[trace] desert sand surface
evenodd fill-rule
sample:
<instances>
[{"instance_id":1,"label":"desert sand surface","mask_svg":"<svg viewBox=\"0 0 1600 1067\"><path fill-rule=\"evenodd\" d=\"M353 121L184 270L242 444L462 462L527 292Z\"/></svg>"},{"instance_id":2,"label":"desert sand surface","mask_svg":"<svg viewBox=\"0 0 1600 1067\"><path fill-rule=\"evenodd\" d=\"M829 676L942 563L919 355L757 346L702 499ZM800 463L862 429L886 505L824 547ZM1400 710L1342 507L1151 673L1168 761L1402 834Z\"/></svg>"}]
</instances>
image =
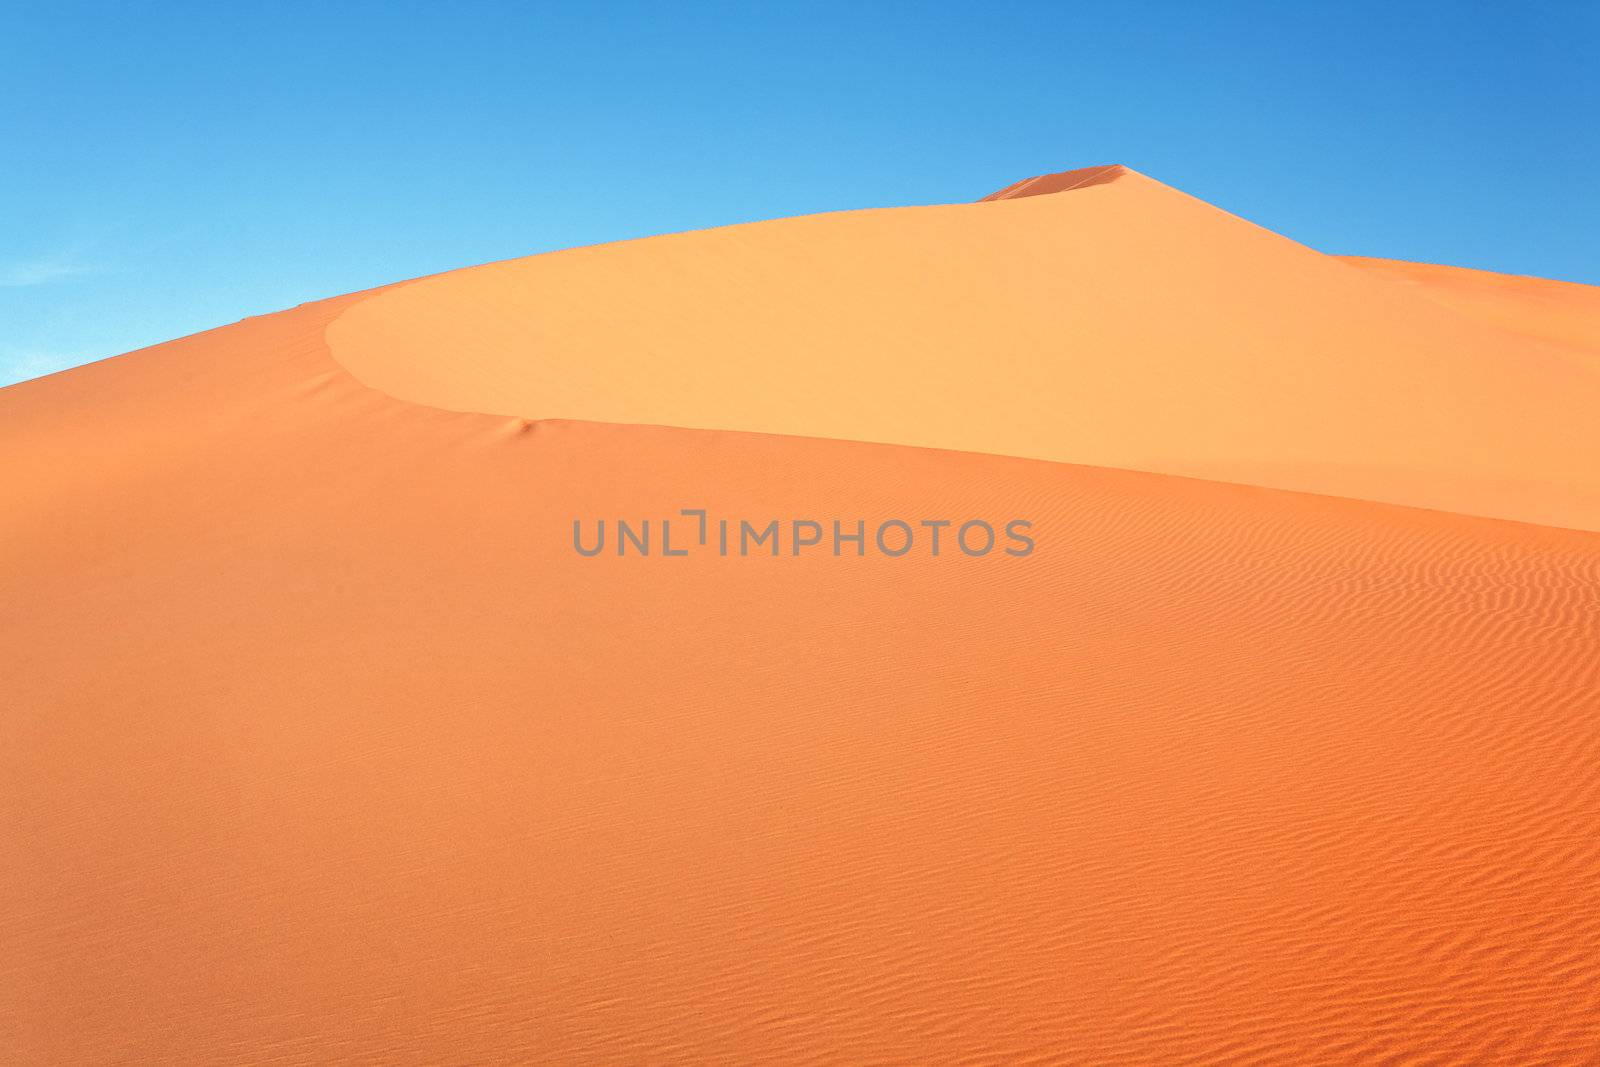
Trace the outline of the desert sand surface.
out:
<instances>
[{"instance_id":1,"label":"desert sand surface","mask_svg":"<svg viewBox=\"0 0 1600 1067\"><path fill-rule=\"evenodd\" d=\"M1412 280L1313 251L1125 168L1096 168L1019 183L995 202L818 215L571 250L458 271L395 287L348 309L327 331L335 358L362 382L400 399L459 411L805 435L942 448L1205 477L1585 529L1599 529L1600 358L1593 334L1600 315L1591 286L1547 286L1560 321L1540 336L1424 294Z\"/></svg>"},{"instance_id":2,"label":"desert sand surface","mask_svg":"<svg viewBox=\"0 0 1600 1067\"><path fill-rule=\"evenodd\" d=\"M1128 171L1059 191L973 205L820 216L557 253L310 304L0 390L0 657L6 737L0 781L0 1045L16 1063L1589 1063L1600 1053L1600 594L1591 289L1324 257ZM1032 555L578 556L573 518L653 518L696 507L731 517L1032 519Z\"/></svg>"},{"instance_id":3,"label":"desert sand surface","mask_svg":"<svg viewBox=\"0 0 1600 1067\"><path fill-rule=\"evenodd\" d=\"M1358 257L1343 257L1346 261L1369 270L1384 273L1414 285L1418 292L1451 308L1505 330L1600 355L1600 288L1560 281L1438 265Z\"/></svg>"}]
</instances>

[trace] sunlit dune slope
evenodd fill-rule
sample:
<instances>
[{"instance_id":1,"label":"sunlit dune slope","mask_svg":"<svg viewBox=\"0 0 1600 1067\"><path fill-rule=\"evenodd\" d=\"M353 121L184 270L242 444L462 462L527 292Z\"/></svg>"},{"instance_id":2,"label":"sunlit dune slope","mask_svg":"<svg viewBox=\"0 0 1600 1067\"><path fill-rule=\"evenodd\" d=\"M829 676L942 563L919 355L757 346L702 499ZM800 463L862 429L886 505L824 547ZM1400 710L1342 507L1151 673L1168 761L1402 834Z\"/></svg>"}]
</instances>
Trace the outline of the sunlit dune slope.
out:
<instances>
[{"instance_id":1,"label":"sunlit dune slope","mask_svg":"<svg viewBox=\"0 0 1600 1067\"><path fill-rule=\"evenodd\" d=\"M1181 474L1589 529L1599 528L1600 358L1594 345L1595 301L1584 286L1560 294L1560 325L1519 328L1519 312L1465 310L1393 271L1366 269L1311 250L1130 171L1115 166L1027 180L990 202L812 216L565 251L444 274L399 286L351 307L328 328L334 357L362 382L398 398L459 411L777 433L936 447Z\"/></svg>"},{"instance_id":2,"label":"sunlit dune slope","mask_svg":"<svg viewBox=\"0 0 1600 1067\"><path fill-rule=\"evenodd\" d=\"M0 658L7 738L0 755L0 1043L12 1063L1117 1063L1586 1062L1600 1049L1600 852L1594 847L1600 750L1600 535L1161 475L844 441L455 414L395 400L357 384L323 346L330 320L394 303L381 294L307 306L0 391ZM690 506L737 518L1031 518L1039 543L1033 556L578 557L569 546L572 519L661 517Z\"/></svg>"},{"instance_id":3,"label":"sunlit dune slope","mask_svg":"<svg viewBox=\"0 0 1600 1067\"><path fill-rule=\"evenodd\" d=\"M1346 262L1402 280L1427 297L1500 329L1583 350L1600 360L1600 287L1529 277L1421 263L1359 257L1342 257Z\"/></svg>"}]
</instances>

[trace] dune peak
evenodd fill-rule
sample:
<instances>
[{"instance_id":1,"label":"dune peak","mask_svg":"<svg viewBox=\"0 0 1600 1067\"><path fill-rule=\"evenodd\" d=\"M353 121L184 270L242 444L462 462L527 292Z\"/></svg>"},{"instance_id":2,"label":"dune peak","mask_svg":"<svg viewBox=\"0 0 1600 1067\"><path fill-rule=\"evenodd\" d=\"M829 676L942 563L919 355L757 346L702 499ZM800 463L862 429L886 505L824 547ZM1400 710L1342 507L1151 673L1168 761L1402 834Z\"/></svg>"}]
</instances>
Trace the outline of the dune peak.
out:
<instances>
[{"instance_id":1,"label":"dune peak","mask_svg":"<svg viewBox=\"0 0 1600 1067\"><path fill-rule=\"evenodd\" d=\"M1013 199L1071 191L1082 188L1114 182L1131 172L1128 168L1120 164L1103 164L1026 178L981 198L978 203Z\"/></svg>"}]
</instances>

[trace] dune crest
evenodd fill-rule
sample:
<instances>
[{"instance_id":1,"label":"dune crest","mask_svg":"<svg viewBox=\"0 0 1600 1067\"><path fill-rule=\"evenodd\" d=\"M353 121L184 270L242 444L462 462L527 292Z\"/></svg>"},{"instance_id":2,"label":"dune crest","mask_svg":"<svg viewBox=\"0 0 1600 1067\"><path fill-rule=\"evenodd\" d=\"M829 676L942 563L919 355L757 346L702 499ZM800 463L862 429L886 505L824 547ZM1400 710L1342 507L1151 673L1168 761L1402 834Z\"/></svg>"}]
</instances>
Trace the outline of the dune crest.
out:
<instances>
[{"instance_id":1,"label":"dune crest","mask_svg":"<svg viewBox=\"0 0 1600 1067\"><path fill-rule=\"evenodd\" d=\"M932 447L1188 475L1586 529L1600 529L1600 493L1591 458L1600 452L1600 364L1585 332L1516 330L1506 317L1465 314L1391 271L1355 269L1119 166L1030 179L981 204L850 212L797 218L583 248L456 271L391 288L353 305L328 327L332 355L362 382L398 398L456 411L774 433ZM1574 301L1573 322L1592 314Z\"/></svg>"},{"instance_id":2,"label":"dune crest","mask_svg":"<svg viewBox=\"0 0 1600 1067\"><path fill-rule=\"evenodd\" d=\"M1024 179L980 199L980 203L1056 193L1112 182L1130 172L1126 167L1116 164L1109 164L1076 169Z\"/></svg>"}]
</instances>

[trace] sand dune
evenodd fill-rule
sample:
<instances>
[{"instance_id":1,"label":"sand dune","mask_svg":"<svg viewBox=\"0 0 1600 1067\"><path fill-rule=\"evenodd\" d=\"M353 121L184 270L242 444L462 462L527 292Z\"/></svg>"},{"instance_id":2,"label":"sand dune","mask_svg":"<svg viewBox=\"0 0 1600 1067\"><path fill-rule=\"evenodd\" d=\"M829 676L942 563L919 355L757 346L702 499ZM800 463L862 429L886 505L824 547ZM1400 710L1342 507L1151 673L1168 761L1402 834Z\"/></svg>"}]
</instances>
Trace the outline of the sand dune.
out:
<instances>
[{"instance_id":1,"label":"sand dune","mask_svg":"<svg viewBox=\"0 0 1600 1067\"><path fill-rule=\"evenodd\" d=\"M334 357L364 383L404 400L468 412L794 434L935 447L1180 474L1600 530L1600 488L1592 460L1600 451L1600 352L1573 323L1600 323L1590 287L1572 286L1549 297L1564 310L1559 338L1506 328L1424 294L1416 283L1312 251L1121 167L1019 182L1068 191L976 204L811 216L574 250L458 271L406 284L353 306L328 329Z\"/></svg>"},{"instance_id":2,"label":"sand dune","mask_svg":"<svg viewBox=\"0 0 1600 1067\"><path fill-rule=\"evenodd\" d=\"M1499 329L1582 351L1592 357L1600 358L1600 290L1593 286L1438 265L1344 256L1346 262L1397 278L1415 287L1418 293Z\"/></svg>"},{"instance_id":3,"label":"sand dune","mask_svg":"<svg viewBox=\"0 0 1600 1067\"><path fill-rule=\"evenodd\" d=\"M1132 174L1062 193L978 206L825 216L541 257L311 304L0 391L0 661L9 743L0 750L0 1043L17 1062L1108 1063L1590 1062L1600 1050L1600 857L1589 830L1600 816L1600 533L1380 503L1379 496L1588 523L1581 315L1539 317L1542 285L1474 304L1481 279L1321 257ZM1031 517L1039 542L1033 555L579 557L570 546L573 517L652 517L691 507L746 517ZM1351 492L1357 499L1177 476L1168 466ZM1178 280L1169 316L1135 325ZM1591 297L1555 286L1549 298L1570 311ZM1088 247L1122 227L1134 251ZM1139 354L1140 336L1192 345Z\"/></svg>"}]
</instances>

